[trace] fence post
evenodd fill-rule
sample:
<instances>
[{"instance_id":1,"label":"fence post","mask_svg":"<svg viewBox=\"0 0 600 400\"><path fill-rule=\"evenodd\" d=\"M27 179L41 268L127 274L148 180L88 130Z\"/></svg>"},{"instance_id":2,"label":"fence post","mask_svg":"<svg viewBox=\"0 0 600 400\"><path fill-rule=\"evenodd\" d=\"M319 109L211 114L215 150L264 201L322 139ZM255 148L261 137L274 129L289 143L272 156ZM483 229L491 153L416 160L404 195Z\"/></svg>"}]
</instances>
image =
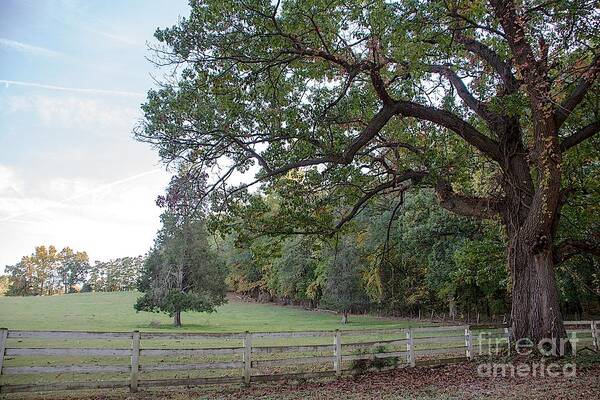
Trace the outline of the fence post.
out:
<instances>
[{"instance_id":1,"label":"fence post","mask_svg":"<svg viewBox=\"0 0 600 400\"><path fill-rule=\"evenodd\" d=\"M134 393L138 391L138 379L139 365L140 343L140 332L136 330L137 331L133 331L132 338L131 362L130 371L130 392Z\"/></svg>"},{"instance_id":2,"label":"fence post","mask_svg":"<svg viewBox=\"0 0 600 400\"><path fill-rule=\"evenodd\" d=\"M465 337L466 355L469 360L472 360L473 356L472 351L472 338L471 331L469 327L468 327L466 328L465 329Z\"/></svg>"},{"instance_id":3,"label":"fence post","mask_svg":"<svg viewBox=\"0 0 600 400\"><path fill-rule=\"evenodd\" d=\"M407 344L406 344L408 355L407 354L408 362L409 366L414 367L416 364L416 359L415 355L414 346L413 335L412 328L408 328L407 333L406 331Z\"/></svg>"},{"instance_id":4,"label":"fence post","mask_svg":"<svg viewBox=\"0 0 600 400\"><path fill-rule=\"evenodd\" d=\"M336 329L334 339L334 366L335 372L337 377L340 377L342 373L342 352L341 333L339 329Z\"/></svg>"},{"instance_id":5,"label":"fence post","mask_svg":"<svg viewBox=\"0 0 600 400\"><path fill-rule=\"evenodd\" d=\"M597 321L592 320L591 323L591 330L593 346L596 351L598 351L598 342Z\"/></svg>"},{"instance_id":6,"label":"fence post","mask_svg":"<svg viewBox=\"0 0 600 400\"><path fill-rule=\"evenodd\" d=\"M506 334L507 346L508 356L510 356L511 352L511 344L510 331L508 327L505 327L504 330L505 336Z\"/></svg>"},{"instance_id":7,"label":"fence post","mask_svg":"<svg viewBox=\"0 0 600 400\"><path fill-rule=\"evenodd\" d=\"M5 353L7 337L8 337L8 329L6 328L0 328L0 375L2 374L3 362Z\"/></svg>"},{"instance_id":8,"label":"fence post","mask_svg":"<svg viewBox=\"0 0 600 400\"><path fill-rule=\"evenodd\" d=\"M251 358L252 352L252 334L246 330L244 340L244 351L243 355L244 369L244 381L245 385L250 385L252 362Z\"/></svg>"}]
</instances>

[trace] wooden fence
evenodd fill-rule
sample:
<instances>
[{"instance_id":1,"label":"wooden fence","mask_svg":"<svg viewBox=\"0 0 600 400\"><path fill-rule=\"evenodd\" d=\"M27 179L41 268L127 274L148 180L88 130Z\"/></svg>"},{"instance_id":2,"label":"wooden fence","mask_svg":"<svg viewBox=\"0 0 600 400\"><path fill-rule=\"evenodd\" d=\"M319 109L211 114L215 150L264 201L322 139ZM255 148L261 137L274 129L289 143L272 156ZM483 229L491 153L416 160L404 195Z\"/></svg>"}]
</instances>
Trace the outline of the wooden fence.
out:
<instances>
[{"instance_id":1,"label":"wooden fence","mask_svg":"<svg viewBox=\"0 0 600 400\"><path fill-rule=\"evenodd\" d=\"M508 328L493 326L471 326L465 325L392 329L297 332L219 333L108 332L25 331L0 329L0 393L8 393L111 388L128 388L133 392L145 387L241 383L336 376L358 369L413 367L419 362L442 361L451 357L471 359L478 354L484 354L492 348L510 348ZM597 321L570 321L565 324L592 348L598 350ZM80 377L75 381L64 381L69 377Z\"/></svg>"}]
</instances>

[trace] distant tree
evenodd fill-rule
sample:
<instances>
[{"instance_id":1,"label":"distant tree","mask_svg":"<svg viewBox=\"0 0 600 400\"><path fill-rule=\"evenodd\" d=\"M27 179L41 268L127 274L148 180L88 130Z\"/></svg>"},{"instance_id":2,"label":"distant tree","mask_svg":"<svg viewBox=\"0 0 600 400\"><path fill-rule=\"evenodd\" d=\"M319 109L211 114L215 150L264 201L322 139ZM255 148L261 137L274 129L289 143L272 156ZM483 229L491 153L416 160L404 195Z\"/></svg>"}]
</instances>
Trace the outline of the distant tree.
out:
<instances>
[{"instance_id":1,"label":"distant tree","mask_svg":"<svg viewBox=\"0 0 600 400\"><path fill-rule=\"evenodd\" d=\"M136 257L128 257L118 258L102 262L96 261L94 265L90 267L90 271L84 290L87 291L98 291L102 292L117 291L130 291L135 289L144 265L145 258L141 255Z\"/></svg>"},{"instance_id":2,"label":"distant tree","mask_svg":"<svg viewBox=\"0 0 600 400\"><path fill-rule=\"evenodd\" d=\"M225 258L229 271L227 282L229 286L233 291L247 295L259 297L261 290L265 289L263 275L263 270L264 264L260 264L254 251L256 246L247 246L236 242L234 236L230 234L224 242Z\"/></svg>"},{"instance_id":3,"label":"distant tree","mask_svg":"<svg viewBox=\"0 0 600 400\"><path fill-rule=\"evenodd\" d=\"M19 296L48 295L60 293L66 293L76 285L83 282L89 270L89 261L86 253L74 251L68 247L59 252L54 245L47 246L37 246L32 254L22 257L21 261L11 266L6 266L5 270L9 277L9 287L6 293L7 296Z\"/></svg>"},{"instance_id":4,"label":"distant tree","mask_svg":"<svg viewBox=\"0 0 600 400\"><path fill-rule=\"evenodd\" d=\"M37 246L33 254L23 257L20 262L12 266L6 266L6 272L10 274L10 287L6 295L13 296L45 295L55 293L60 290L60 283L57 274L60 261L57 249L53 246Z\"/></svg>"},{"instance_id":5,"label":"distant tree","mask_svg":"<svg viewBox=\"0 0 600 400\"><path fill-rule=\"evenodd\" d=\"M59 264L57 272L64 289L64 293L68 293L74 290L76 284L84 282L86 275L90 269L89 258L86 252L75 252L70 248L66 246L59 254Z\"/></svg>"},{"instance_id":6,"label":"distant tree","mask_svg":"<svg viewBox=\"0 0 600 400\"><path fill-rule=\"evenodd\" d=\"M28 257L23 257L21 262L11 265L6 266L5 270L9 277L9 287L6 293L7 296L29 296L38 294L36 290L37 286L35 284L35 273L30 262Z\"/></svg>"},{"instance_id":7,"label":"distant tree","mask_svg":"<svg viewBox=\"0 0 600 400\"><path fill-rule=\"evenodd\" d=\"M39 294L53 294L58 289L59 281L56 273L58 269L60 260L58 251L55 246L40 246L36 247L34 254L29 258L34 265L34 267L37 272L37 281L39 285Z\"/></svg>"},{"instance_id":8,"label":"distant tree","mask_svg":"<svg viewBox=\"0 0 600 400\"><path fill-rule=\"evenodd\" d=\"M218 306L226 303L226 293L227 287L225 283L226 271L223 263L215 251L211 248L207 239L207 233L204 223L200 221L177 223L177 218L167 212L163 217L163 228L159 233L154 249L150 253L146 261L144 270L138 287L144 294L133 307L138 311L164 312L173 317L175 326L181 326L181 311L214 312Z\"/></svg>"},{"instance_id":9,"label":"distant tree","mask_svg":"<svg viewBox=\"0 0 600 400\"><path fill-rule=\"evenodd\" d=\"M84 285L82 290L85 292L104 291L104 282L103 269L100 262L96 261L93 265L91 265L87 279Z\"/></svg>"},{"instance_id":10,"label":"distant tree","mask_svg":"<svg viewBox=\"0 0 600 400\"><path fill-rule=\"evenodd\" d=\"M342 312L342 323L347 323L348 319L348 313L354 311L368 307L369 299L361 283L362 262L355 244L351 242L351 237L345 237L337 244L332 256L327 274L326 286L323 300L326 306L333 308Z\"/></svg>"},{"instance_id":11,"label":"distant tree","mask_svg":"<svg viewBox=\"0 0 600 400\"><path fill-rule=\"evenodd\" d=\"M9 290L10 282L10 277L7 275L0 275L0 296L4 296L7 292Z\"/></svg>"},{"instance_id":12,"label":"distant tree","mask_svg":"<svg viewBox=\"0 0 600 400\"><path fill-rule=\"evenodd\" d=\"M275 263L275 269L277 277L277 285L279 293L292 299L307 300L310 296L308 288L315 278L314 274L316 267L317 259L314 253L314 242L307 238L300 236L296 236L286 240L283 246L281 256Z\"/></svg>"}]
</instances>

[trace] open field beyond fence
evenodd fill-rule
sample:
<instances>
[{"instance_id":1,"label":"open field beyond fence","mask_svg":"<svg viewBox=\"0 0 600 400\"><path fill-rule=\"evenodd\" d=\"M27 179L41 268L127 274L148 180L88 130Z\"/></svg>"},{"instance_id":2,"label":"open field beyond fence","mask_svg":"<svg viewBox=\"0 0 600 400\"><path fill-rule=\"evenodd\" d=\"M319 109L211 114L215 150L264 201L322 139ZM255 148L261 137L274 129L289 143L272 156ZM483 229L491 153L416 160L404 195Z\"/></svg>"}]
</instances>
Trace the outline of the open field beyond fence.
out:
<instances>
[{"instance_id":1,"label":"open field beyond fence","mask_svg":"<svg viewBox=\"0 0 600 400\"><path fill-rule=\"evenodd\" d=\"M142 331L213 332L274 331L289 330L334 330L342 327L340 316L330 312L307 310L301 307L281 306L270 303L260 303L245 301L232 295L228 303L219 307L215 313L186 312L182 313L183 327L174 328L172 318L165 314L142 312L136 313L133 307L140 293L132 292L101 292L48 296L8 297L0 296L0 327L27 330L128 331L138 330ZM347 327L375 329L379 328L416 326L417 322L363 315L351 315Z\"/></svg>"}]
</instances>

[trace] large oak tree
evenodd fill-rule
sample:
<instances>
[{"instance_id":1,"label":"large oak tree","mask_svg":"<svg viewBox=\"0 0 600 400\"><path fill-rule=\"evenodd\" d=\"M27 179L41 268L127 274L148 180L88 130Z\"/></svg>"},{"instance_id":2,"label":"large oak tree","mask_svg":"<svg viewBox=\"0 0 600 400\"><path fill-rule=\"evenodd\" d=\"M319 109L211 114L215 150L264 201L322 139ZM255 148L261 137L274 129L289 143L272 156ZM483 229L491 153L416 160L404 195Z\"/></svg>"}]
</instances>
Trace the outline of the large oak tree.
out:
<instances>
[{"instance_id":1,"label":"large oak tree","mask_svg":"<svg viewBox=\"0 0 600 400\"><path fill-rule=\"evenodd\" d=\"M260 183L264 191L278 192L284 200L285 216L303 217L301 205L327 215L316 230L336 230L355 216L369 200L382 194L400 193L416 185L434 186L441 206L455 213L482 219L496 219L504 225L508 244L507 261L512 280L512 325L515 338L565 337L554 274L555 265L579 251L598 251L590 240L556 240L562 206L575 189L565 171L582 161L571 154L580 146L591 148L585 165L598 164L599 99L597 77L600 72L598 2L585 0L354 1L334 0L208 0L191 2L191 15L171 28L157 30L156 63L169 69L160 89L150 91L144 107L145 117L136 132L137 139L157 145L164 162L186 164L189 174L213 183L198 196L212 195L223 204L234 206L249 184ZM258 170L256 176L240 185L239 173L251 172L254 164Z\"/></svg>"}]
</instances>

